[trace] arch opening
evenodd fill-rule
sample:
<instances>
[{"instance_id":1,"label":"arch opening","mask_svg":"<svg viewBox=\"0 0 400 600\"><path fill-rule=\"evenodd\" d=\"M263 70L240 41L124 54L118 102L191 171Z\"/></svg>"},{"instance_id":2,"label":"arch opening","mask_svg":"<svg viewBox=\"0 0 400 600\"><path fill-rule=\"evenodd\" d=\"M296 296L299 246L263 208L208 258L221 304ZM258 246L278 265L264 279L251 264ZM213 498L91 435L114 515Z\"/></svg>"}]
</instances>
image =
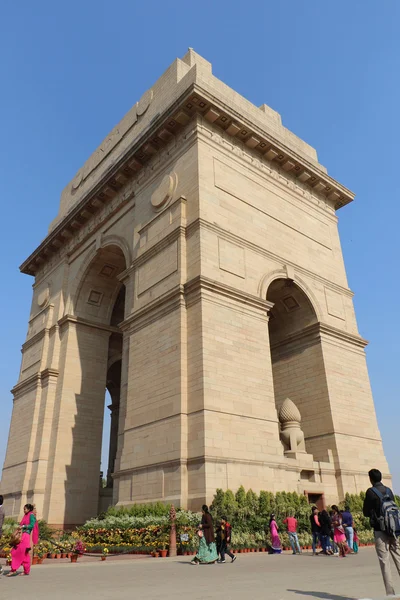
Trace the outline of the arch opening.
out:
<instances>
[{"instance_id":1,"label":"arch opening","mask_svg":"<svg viewBox=\"0 0 400 600\"><path fill-rule=\"evenodd\" d=\"M76 327L77 360L76 364L78 393L75 394L76 409L73 430L73 445L71 453L71 464L67 466L66 491L66 522L79 522L69 515L75 511L73 502L68 501L71 491L81 488L85 491L85 509L80 511L88 518L106 510L113 502L113 475L117 456L122 372L125 368L122 358L123 334L119 327L125 316L125 303L126 289L117 277L127 268L124 253L118 246L110 245L98 251L87 268L79 285L75 304L73 308L78 321ZM79 464L85 463L85 476L78 474Z\"/></svg>"},{"instance_id":2,"label":"arch opening","mask_svg":"<svg viewBox=\"0 0 400 600\"><path fill-rule=\"evenodd\" d=\"M306 451L314 456L315 460L329 460L327 446L322 440L322 435L326 433L331 425L331 417L323 354L319 336L312 333L311 326L319 322L315 309L305 292L293 280L280 278L271 283L267 291L267 300L273 304L269 317L269 333L275 401L278 412L285 399L290 397L301 413L301 427L305 436Z\"/></svg>"}]
</instances>

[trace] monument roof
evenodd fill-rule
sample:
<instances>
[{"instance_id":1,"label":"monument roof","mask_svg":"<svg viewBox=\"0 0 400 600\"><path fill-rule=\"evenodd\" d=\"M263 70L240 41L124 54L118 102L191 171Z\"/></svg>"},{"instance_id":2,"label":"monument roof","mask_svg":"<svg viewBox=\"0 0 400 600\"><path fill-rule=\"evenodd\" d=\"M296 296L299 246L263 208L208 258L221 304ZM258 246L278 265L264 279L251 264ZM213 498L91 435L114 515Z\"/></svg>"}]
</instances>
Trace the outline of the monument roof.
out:
<instances>
[{"instance_id":1,"label":"monument roof","mask_svg":"<svg viewBox=\"0 0 400 600\"><path fill-rule=\"evenodd\" d=\"M324 197L337 209L353 200L354 194L329 176L325 167L319 164L315 149L299 138L282 125L280 114L264 104L259 108L211 74L213 65L190 48L184 57L175 61L111 131L62 192L58 214L51 224L46 238L21 266L21 272L34 275L41 263L60 248L69 237L89 220L91 216L121 189L127 181L134 177L161 148L167 145L177 132L198 114L217 127L227 136L234 137L261 159L271 162Z\"/></svg>"}]
</instances>

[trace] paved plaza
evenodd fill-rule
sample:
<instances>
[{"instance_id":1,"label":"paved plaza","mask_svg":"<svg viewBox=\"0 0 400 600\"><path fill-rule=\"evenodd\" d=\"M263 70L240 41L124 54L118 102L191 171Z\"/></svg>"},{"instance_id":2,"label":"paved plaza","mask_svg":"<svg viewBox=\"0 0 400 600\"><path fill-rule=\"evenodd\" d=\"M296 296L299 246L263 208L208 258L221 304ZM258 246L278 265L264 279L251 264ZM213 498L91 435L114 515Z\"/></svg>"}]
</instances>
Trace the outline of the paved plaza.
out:
<instances>
[{"instance_id":1,"label":"paved plaza","mask_svg":"<svg viewBox=\"0 0 400 600\"><path fill-rule=\"evenodd\" d=\"M64 600L74 598L84 598L121 600L132 599L167 600L189 598L193 600L219 599L236 600L268 599L273 600L309 600L313 599L342 600L365 598L384 598L384 590L375 551L371 549L363 549L359 555L341 559L330 557L312 557L310 553L299 556L286 555L276 556L261 554L239 555L235 564L191 566L187 557L173 559L155 559L151 558L119 560L108 559L102 563L98 558L76 564L52 562L33 568L31 577L0 578L0 599L5 600L17 600L28 597L43 600ZM395 574L396 589L400 592L400 578Z\"/></svg>"}]
</instances>

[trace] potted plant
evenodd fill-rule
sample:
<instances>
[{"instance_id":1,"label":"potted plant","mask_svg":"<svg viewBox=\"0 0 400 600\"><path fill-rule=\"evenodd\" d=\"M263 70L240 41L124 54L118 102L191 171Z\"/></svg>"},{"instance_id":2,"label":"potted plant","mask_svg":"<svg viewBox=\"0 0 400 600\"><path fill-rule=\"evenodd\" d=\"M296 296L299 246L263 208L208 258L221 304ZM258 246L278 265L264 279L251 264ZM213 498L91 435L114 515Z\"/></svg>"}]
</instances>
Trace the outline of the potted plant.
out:
<instances>
[{"instance_id":1,"label":"potted plant","mask_svg":"<svg viewBox=\"0 0 400 600\"><path fill-rule=\"evenodd\" d=\"M47 555L47 548L45 544L46 543L42 543L37 546L37 558L38 556L37 564L42 564L45 556Z\"/></svg>"},{"instance_id":2,"label":"potted plant","mask_svg":"<svg viewBox=\"0 0 400 600\"><path fill-rule=\"evenodd\" d=\"M104 561L106 560L107 556L109 553L109 551L107 547L104 547L102 551L101 560Z\"/></svg>"},{"instance_id":3,"label":"potted plant","mask_svg":"<svg viewBox=\"0 0 400 600\"><path fill-rule=\"evenodd\" d=\"M160 535L158 542L159 540L160 548L160 553L161 557L166 557L168 552L167 547L169 543L169 532L165 532Z\"/></svg>"},{"instance_id":4,"label":"potted plant","mask_svg":"<svg viewBox=\"0 0 400 600\"><path fill-rule=\"evenodd\" d=\"M73 548L72 554L70 559L72 563L76 563L78 559L78 556L83 554L85 552L85 548L82 541L78 540L75 544Z\"/></svg>"}]
</instances>

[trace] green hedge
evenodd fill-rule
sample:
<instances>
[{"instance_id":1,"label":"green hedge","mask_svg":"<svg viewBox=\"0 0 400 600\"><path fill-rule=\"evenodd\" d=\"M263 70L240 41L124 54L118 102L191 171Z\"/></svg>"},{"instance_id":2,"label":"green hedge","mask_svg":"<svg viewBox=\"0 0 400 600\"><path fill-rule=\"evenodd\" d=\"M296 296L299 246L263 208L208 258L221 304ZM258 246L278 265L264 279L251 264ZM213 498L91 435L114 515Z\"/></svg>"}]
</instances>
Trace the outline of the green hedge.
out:
<instances>
[{"instance_id":1,"label":"green hedge","mask_svg":"<svg viewBox=\"0 0 400 600\"><path fill-rule=\"evenodd\" d=\"M268 526L270 515L274 512L280 532L286 531L283 521L288 515L294 515L298 521L298 533L303 534L310 534L310 515L311 509L306 496L291 492L279 492L275 494L262 490L259 495L250 490L246 491L242 485L234 494L231 490L224 491L218 488L214 497L211 507L212 516L217 522L224 514L232 525L234 531L255 533L265 531ZM370 540L371 529L369 523L369 519L363 516L362 511L365 495L365 491L358 494L346 494L343 502L339 506L342 510L347 504L353 515L356 528L358 532L368 532L368 539L364 543ZM400 507L400 497L396 495L396 500ZM305 540L304 545L309 544Z\"/></svg>"},{"instance_id":2,"label":"green hedge","mask_svg":"<svg viewBox=\"0 0 400 600\"><path fill-rule=\"evenodd\" d=\"M268 526L271 513L275 513L283 546L290 545L283 521L286 516L293 515L297 518L300 545L311 546L310 517L311 509L306 496L292 492L280 492L274 493L262 491L258 494L241 486L236 492L217 490L210 509L215 523L225 515L233 527L232 544L233 548L259 548L265 546L269 539ZM110 507L108 511L89 521L83 526L78 528L74 535L80 537L89 547L97 548L104 546L142 549L147 548L158 547L162 537L168 538L170 504L154 503L156 504L137 504L127 508ZM362 509L365 494L346 494L344 501L340 504L340 508L349 505L361 543L370 543L373 538L373 533L369 525L369 520L363 516ZM196 549L198 542L196 531L201 518L201 514L177 509L177 522L178 544L181 535L185 534L184 549ZM46 524L42 522L41 529L46 530ZM397 495L396 500L400 506L400 499Z\"/></svg>"},{"instance_id":3,"label":"green hedge","mask_svg":"<svg viewBox=\"0 0 400 600\"><path fill-rule=\"evenodd\" d=\"M306 497L295 492L279 492L275 494L262 490L259 495L251 490L246 491L242 486L234 493L230 490L225 491L218 489L215 495L210 509L213 517L217 522L223 515L227 517L234 530L238 532L264 532L268 526L271 513L275 513L278 526L282 532L286 529L282 522L285 517L291 514L295 515L298 521L298 532L303 533L310 533L310 506Z\"/></svg>"}]
</instances>

